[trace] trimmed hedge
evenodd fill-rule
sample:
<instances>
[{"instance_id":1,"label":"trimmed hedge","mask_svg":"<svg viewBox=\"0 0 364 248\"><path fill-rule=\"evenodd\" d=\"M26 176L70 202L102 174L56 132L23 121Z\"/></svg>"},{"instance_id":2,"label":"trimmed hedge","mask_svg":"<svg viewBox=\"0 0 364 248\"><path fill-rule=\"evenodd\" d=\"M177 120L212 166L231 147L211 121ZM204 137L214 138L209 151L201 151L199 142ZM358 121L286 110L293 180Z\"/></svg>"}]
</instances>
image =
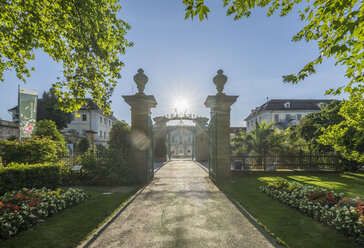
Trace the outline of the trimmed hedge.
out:
<instances>
[{"instance_id":1,"label":"trimmed hedge","mask_svg":"<svg viewBox=\"0 0 364 248\"><path fill-rule=\"evenodd\" d=\"M12 163L4 167L0 167L0 193L1 195L9 191L14 190L18 190L24 188L40 188L44 187L49 188L55 188L61 184L61 166L58 164L47 163L41 164L31 164L33 165Z\"/></svg>"},{"instance_id":2,"label":"trimmed hedge","mask_svg":"<svg viewBox=\"0 0 364 248\"><path fill-rule=\"evenodd\" d=\"M7 141L9 140L0 141L0 155L2 158L4 164L8 164L12 162L19 163L25 163L34 164L48 162L52 162L58 159L58 156L63 152L59 145L57 141L54 141L47 137L45 138L34 138L20 142L16 141Z\"/></svg>"}]
</instances>

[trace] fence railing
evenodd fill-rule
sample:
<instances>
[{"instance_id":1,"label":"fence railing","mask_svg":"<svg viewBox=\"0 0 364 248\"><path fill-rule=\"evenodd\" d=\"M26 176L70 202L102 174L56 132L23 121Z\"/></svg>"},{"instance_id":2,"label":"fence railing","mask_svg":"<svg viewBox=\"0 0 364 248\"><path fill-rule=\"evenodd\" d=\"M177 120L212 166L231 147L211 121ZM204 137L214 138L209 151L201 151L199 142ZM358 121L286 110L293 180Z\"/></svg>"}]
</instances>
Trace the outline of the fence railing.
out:
<instances>
[{"instance_id":1,"label":"fence railing","mask_svg":"<svg viewBox=\"0 0 364 248\"><path fill-rule=\"evenodd\" d=\"M289 169L294 170L321 170L325 169L336 170L338 163L338 157L335 153L319 154L303 153L295 155L273 156L232 156L231 161L232 169L235 170L285 170Z\"/></svg>"}]
</instances>

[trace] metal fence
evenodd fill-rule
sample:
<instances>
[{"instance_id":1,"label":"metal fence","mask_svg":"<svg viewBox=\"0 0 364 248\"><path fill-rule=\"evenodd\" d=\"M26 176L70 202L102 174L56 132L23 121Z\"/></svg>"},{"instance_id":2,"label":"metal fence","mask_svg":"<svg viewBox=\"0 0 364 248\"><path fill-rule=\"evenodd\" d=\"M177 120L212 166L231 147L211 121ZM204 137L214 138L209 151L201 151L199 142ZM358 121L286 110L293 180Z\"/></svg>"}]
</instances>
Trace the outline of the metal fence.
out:
<instances>
[{"instance_id":1,"label":"metal fence","mask_svg":"<svg viewBox=\"0 0 364 248\"><path fill-rule=\"evenodd\" d=\"M336 170L338 163L338 156L334 153L317 154L309 153L302 153L295 155L273 156L232 156L231 161L232 169L235 170L296 170Z\"/></svg>"}]
</instances>

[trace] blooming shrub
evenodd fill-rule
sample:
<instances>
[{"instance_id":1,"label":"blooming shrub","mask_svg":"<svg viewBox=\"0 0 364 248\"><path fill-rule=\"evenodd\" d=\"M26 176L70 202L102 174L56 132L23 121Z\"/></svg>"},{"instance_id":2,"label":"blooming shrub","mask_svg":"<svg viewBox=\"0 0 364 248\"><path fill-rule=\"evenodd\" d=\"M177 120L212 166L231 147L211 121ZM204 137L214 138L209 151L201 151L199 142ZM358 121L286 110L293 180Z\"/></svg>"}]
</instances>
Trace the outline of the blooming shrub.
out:
<instances>
[{"instance_id":1,"label":"blooming shrub","mask_svg":"<svg viewBox=\"0 0 364 248\"><path fill-rule=\"evenodd\" d=\"M27 229L31 226L43 221L49 216L55 214L63 209L73 206L85 200L87 196L83 191L75 189L64 190L60 189L53 191L45 188L41 189L25 189L25 188L20 191L11 191L0 197L0 237L6 239L17 233Z\"/></svg>"},{"instance_id":2,"label":"blooming shrub","mask_svg":"<svg viewBox=\"0 0 364 248\"><path fill-rule=\"evenodd\" d=\"M276 181L265 186L261 186L260 190L267 194L271 197L283 203L308 215L321 222L333 227L337 230L349 236L356 238L359 243L364 244L364 199L344 197L343 193L338 194L332 191L322 188L314 186L305 186L296 182L292 182L282 179Z\"/></svg>"}]
</instances>

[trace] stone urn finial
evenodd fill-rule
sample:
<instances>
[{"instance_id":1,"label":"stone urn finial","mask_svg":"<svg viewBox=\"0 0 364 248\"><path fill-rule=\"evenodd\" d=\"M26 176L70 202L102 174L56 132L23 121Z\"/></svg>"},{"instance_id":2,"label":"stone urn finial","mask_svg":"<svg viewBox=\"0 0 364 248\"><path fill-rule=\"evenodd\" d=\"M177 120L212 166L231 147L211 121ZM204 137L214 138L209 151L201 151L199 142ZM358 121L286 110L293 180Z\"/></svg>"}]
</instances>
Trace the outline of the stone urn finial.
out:
<instances>
[{"instance_id":1,"label":"stone urn finial","mask_svg":"<svg viewBox=\"0 0 364 248\"><path fill-rule=\"evenodd\" d=\"M219 95L223 94L222 92L224 88L224 86L227 80L227 75L226 77L223 73L223 70L219 70L218 69L217 74L213 79L213 81L216 86L216 88L218 92L217 94Z\"/></svg>"},{"instance_id":2,"label":"stone urn finial","mask_svg":"<svg viewBox=\"0 0 364 248\"><path fill-rule=\"evenodd\" d=\"M144 92L145 86L148 80L148 78L144 73L143 69L140 68L138 71L138 73L134 76L134 80L137 85L138 91L139 91L138 94L144 95Z\"/></svg>"}]
</instances>

